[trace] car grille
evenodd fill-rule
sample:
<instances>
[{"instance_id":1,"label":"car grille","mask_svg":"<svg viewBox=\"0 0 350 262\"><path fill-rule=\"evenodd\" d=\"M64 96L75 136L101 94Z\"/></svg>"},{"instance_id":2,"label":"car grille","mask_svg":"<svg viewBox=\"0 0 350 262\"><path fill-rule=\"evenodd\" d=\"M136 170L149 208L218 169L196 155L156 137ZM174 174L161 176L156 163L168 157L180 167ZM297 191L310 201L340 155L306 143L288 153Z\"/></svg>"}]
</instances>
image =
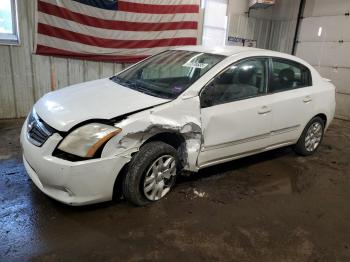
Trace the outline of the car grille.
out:
<instances>
[{"instance_id":1,"label":"car grille","mask_svg":"<svg viewBox=\"0 0 350 262\"><path fill-rule=\"evenodd\" d=\"M36 113L34 109L33 109L28 118L27 127L27 136L30 142L36 146L40 147L41 146L45 143L48 138L56 131L41 119L39 117Z\"/></svg>"}]
</instances>

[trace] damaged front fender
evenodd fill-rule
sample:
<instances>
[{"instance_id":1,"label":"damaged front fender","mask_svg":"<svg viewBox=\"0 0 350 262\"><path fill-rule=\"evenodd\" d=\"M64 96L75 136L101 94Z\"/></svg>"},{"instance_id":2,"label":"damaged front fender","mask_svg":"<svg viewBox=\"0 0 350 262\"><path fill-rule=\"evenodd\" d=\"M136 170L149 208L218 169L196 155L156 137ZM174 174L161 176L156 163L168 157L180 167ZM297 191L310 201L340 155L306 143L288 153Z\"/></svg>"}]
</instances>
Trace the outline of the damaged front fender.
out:
<instances>
[{"instance_id":1,"label":"damaged front fender","mask_svg":"<svg viewBox=\"0 0 350 262\"><path fill-rule=\"evenodd\" d=\"M122 129L122 132L107 143L101 156L122 155L131 159L133 153L137 152L146 141L159 134L166 133L171 133L179 135L183 138L183 143L178 147L179 157L181 159L184 169L191 171L198 171L197 161L202 142L202 133L200 117L200 109L198 96L184 100L181 99L132 115L114 125Z\"/></svg>"}]
</instances>

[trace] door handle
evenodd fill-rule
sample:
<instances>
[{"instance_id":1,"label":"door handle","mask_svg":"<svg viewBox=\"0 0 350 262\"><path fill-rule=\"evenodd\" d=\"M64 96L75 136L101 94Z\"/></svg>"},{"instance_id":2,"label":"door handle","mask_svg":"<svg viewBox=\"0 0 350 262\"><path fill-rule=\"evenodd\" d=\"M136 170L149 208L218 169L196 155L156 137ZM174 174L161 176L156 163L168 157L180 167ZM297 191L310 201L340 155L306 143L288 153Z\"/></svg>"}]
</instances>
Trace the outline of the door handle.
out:
<instances>
[{"instance_id":1,"label":"door handle","mask_svg":"<svg viewBox=\"0 0 350 262\"><path fill-rule=\"evenodd\" d=\"M304 103L308 103L312 101L312 100L311 96L308 96L304 97L303 101Z\"/></svg>"},{"instance_id":2,"label":"door handle","mask_svg":"<svg viewBox=\"0 0 350 262\"><path fill-rule=\"evenodd\" d=\"M265 106L261 107L261 108L258 112L258 114L266 114L272 111L272 109L267 106Z\"/></svg>"}]
</instances>

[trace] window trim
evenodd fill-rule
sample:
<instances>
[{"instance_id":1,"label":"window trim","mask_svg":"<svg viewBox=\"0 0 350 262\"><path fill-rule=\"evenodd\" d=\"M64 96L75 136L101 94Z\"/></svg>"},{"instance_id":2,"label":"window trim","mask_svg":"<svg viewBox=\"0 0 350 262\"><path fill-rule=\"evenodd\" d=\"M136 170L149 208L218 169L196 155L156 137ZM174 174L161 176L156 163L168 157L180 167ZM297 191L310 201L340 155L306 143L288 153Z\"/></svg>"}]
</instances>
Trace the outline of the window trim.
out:
<instances>
[{"instance_id":1,"label":"window trim","mask_svg":"<svg viewBox=\"0 0 350 262\"><path fill-rule=\"evenodd\" d=\"M10 0L11 4L11 12L12 20L13 32L12 34L6 33L0 33L0 45L20 45L20 35L19 30L18 11L18 5L17 0Z\"/></svg>"},{"instance_id":2,"label":"window trim","mask_svg":"<svg viewBox=\"0 0 350 262\"><path fill-rule=\"evenodd\" d=\"M248 57L240 59L232 63L221 70L204 85L199 92L200 107L201 109L210 107L217 106L229 103L232 103L240 101L259 97L264 96L272 95L278 93L291 91L296 90L298 90L302 88L306 88L313 87L313 76L311 71L309 67L301 63L291 59L281 57L273 56L250 56L252 57ZM214 79L230 67L238 63L242 62L246 60L256 59L267 59L268 61L267 72L268 70L266 84L265 93L257 94L259 95L244 98L235 100L228 102L220 104L207 107L202 107L201 100L201 96L204 89L208 87ZM285 61L299 65L303 66L304 67L308 70L310 76L310 80L309 86L294 88L286 89L278 91L273 92L269 92L269 89L271 84L273 64L273 59L275 59Z\"/></svg>"},{"instance_id":3,"label":"window trim","mask_svg":"<svg viewBox=\"0 0 350 262\"><path fill-rule=\"evenodd\" d=\"M311 70L305 65L294 60L289 59L285 58L277 57L271 56L273 57L269 57L269 81L267 89L267 95L284 92L301 89L301 88L305 88L312 87L313 85L313 80ZM286 64L290 64L290 65L294 64L298 66L299 67L301 67L306 68L309 74L309 85L305 86L288 88L289 89L284 89L271 92L270 93L270 89L272 82L273 66L273 62L274 60L277 61L286 62Z\"/></svg>"},{"instance_id":4,"label":"window trim","mask_svg":"<svg viewBox=\"0 0 350 262\"><path fill-rule=\"evenodd\" d=\"M248 57L240 59L227 66L219 72L206 83L201 89L199 93L200 107L202 109L225 104L232 103L239 101L255 98L268 95L268 89L270 82L270 58L272 57L266 56L251 56L253 57ZM251 60L255 60L253 59L266 59L268 63L266 69L267 71L265 83L265 88L264 92L253 96L242 98L227 102L219 104L206 107L203 107L202 104L201 100L201 96L203 92L214 80L217 77L222 73L227 70L232 66L239 63L244 62Z\"/></svg>"}]
</instances>

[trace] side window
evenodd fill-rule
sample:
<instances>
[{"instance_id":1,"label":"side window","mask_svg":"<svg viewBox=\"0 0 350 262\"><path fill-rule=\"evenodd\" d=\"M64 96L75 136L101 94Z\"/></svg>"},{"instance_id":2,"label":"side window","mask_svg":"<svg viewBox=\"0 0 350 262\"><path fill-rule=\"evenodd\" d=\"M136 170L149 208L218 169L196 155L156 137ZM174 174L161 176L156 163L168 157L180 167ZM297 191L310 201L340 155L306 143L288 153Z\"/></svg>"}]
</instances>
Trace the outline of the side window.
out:
<instances>
[{"instance_id":1,"label":"side window","mask_svg":"<svg viewBox=\"0 0 350 262\"><path fill-rule=\"evenodd\" d=\"M271 80L269 88L269 93L299 88L310 86L312 85L312 82L310 70L305 66L293 61L281 59L272 59L272 65Z\"/></svg>"},{"instance_id":2,"label":"side window","mask_svg":"<svg viewBox=\"0 0 350 262\"><path fill-rule=\"evenodd\" d=\"M20 41L19 36L18 24L17 9L17 4L16 0L0 0L0 46L1 44L8 45L18 45Z\"/></svg>"},{"instance_id":3,"label":"side window","mask_svg":"<svg viewBox=\"0 0 350 262\"><path fill-rule=\"evenodd\" d=\"M228 68L216 76L203 90L200 97L201 101L201 107L203 108L231 102L238 100L254 97L266 93L268 61L268 59L262 58L252 58L254 59L245 60L232 65Z\"/></svg>"}]
</instances>

